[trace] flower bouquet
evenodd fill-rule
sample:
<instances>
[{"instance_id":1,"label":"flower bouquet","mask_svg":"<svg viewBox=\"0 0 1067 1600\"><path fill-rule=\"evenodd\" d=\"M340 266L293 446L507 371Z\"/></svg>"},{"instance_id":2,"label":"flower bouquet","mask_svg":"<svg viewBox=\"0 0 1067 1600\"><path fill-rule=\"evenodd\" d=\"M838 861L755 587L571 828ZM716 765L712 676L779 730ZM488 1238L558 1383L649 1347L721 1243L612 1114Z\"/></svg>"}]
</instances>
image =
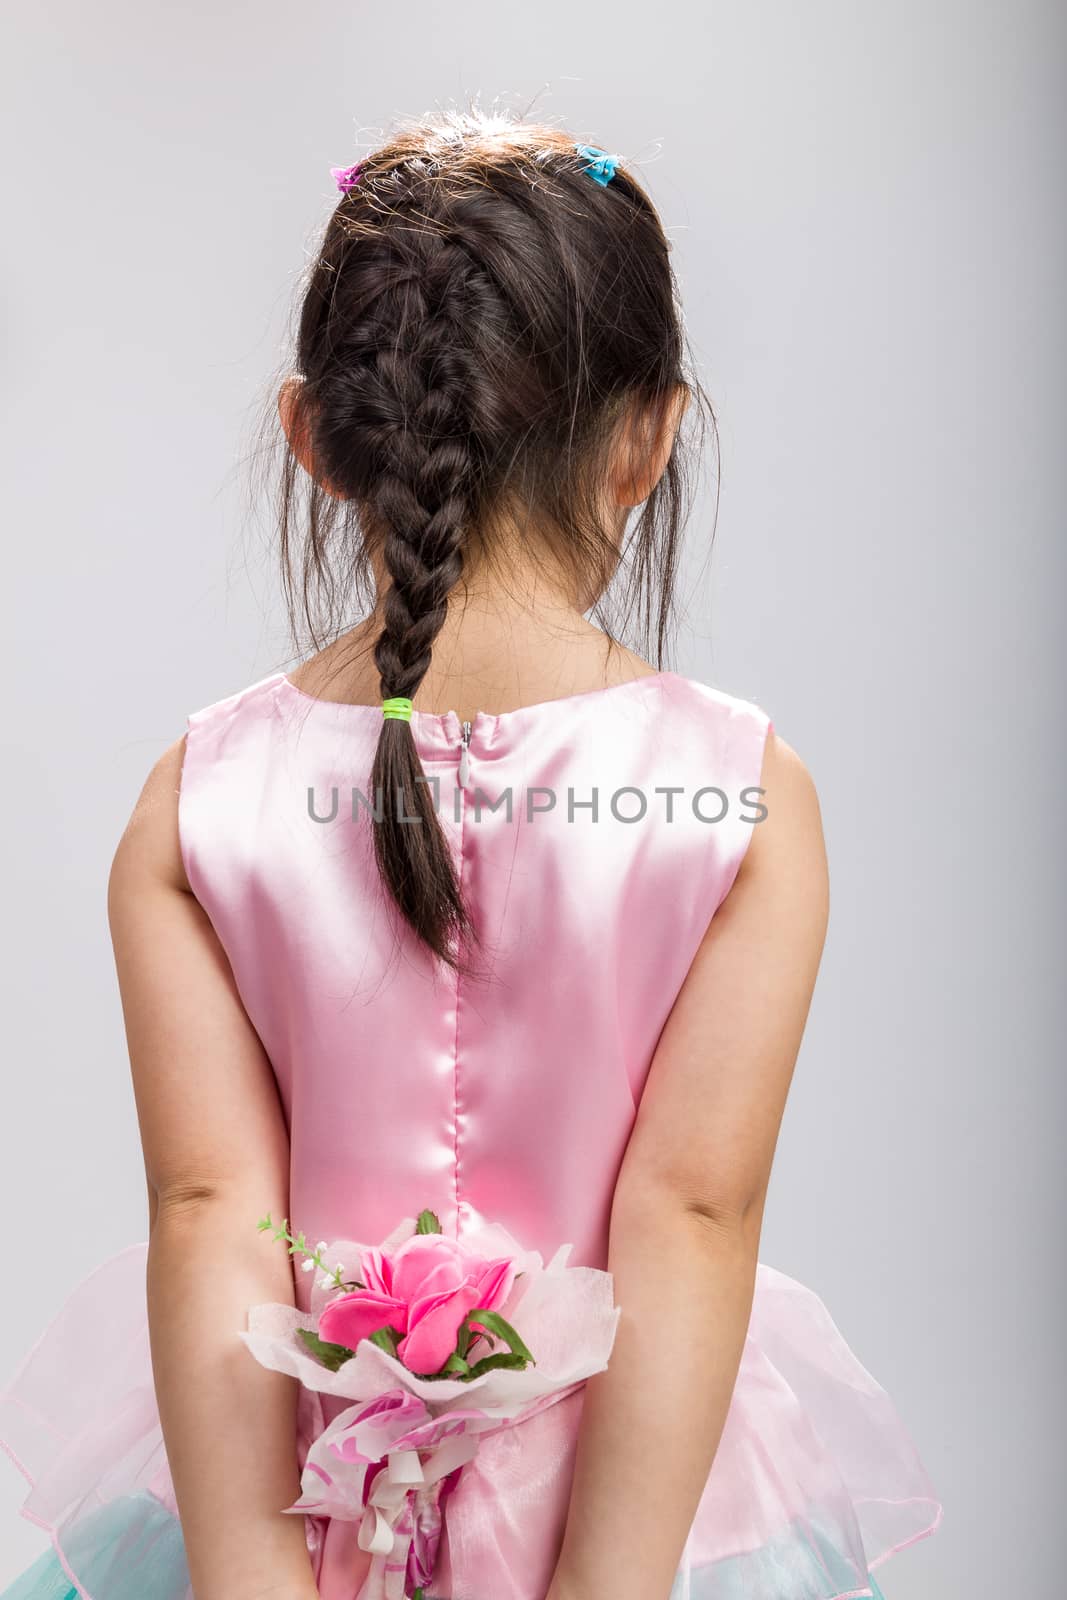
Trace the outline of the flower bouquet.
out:
<instances>
[{"instance_id":1,"label":"flower bouquet","mask_svg":"<svg viewBox=\"0 0 1067 1600\"><path fill-rule=\"evenodd\" d=\"M484 1439L553 1405L607 1365L619 1317L610 1272L566 1265L572 1245L562 1245L546 1266L537 1251L524 1251L504 1228L486 1223L461 1240L446 1237L434 1212L426 1210L404 1221L377 1247L342 1241L315 1245L266 1216L257 1224L304 1258L302 1270L315 1273L309 1314L283 1304L252 1307L242 1338L259 1363L297 1378L307 1389L353 1401L311 1442L303 1469L300 1498L286 1511L358 1521L358 1545L374 1558L357 1600L421 1600L434 1570L448 1494Z\"/></svg>"}]
</instances>

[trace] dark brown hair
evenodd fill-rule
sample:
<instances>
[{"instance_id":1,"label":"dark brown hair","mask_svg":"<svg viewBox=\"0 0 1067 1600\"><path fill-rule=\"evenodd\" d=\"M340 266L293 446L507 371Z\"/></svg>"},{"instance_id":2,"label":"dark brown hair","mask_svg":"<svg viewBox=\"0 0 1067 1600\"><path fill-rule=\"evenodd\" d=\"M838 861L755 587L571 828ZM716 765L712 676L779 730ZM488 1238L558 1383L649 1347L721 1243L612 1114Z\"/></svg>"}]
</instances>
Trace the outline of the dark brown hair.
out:
<instances>
[{"instance_id":1,"label":"dark brown hair","mask_svg":"<svg viewBox=\"0 0 1067 1600\"><path fill-rule=\"evenodd\" d=\"M413 696L423 679L454 588L473 564L493 561L494 529L505 515L598 599L593 613L609 639L616 637L607 609L608 589L624 589L623 618L661 669L670 630L679 541L689 500L688 452L679 433L661 479L638 510L620 549L598 519L599 493L620 422L635 415L658 426L683 387L689 392L685 436L715 418L705 394L690 374L668 240L645 190L620 163L606 185L590 176L571 136L553 127L469 110L407 125L360 162L358 183L337 203L307 280L296 336L297 414L315 470L304 474L291 447L284 455L280 511L283 572L291 622L318 647L351 624L352 597L372 593L368 556L377 552L390 583L377 600L383 627L374 649L382 697ZM442 961L459 968L463 944L478 943L407 722L383 718L371 779L371 795L399 796L410 824L387 802L372 831L381 875L407 924Z\"/></svg>"}]
</instances>

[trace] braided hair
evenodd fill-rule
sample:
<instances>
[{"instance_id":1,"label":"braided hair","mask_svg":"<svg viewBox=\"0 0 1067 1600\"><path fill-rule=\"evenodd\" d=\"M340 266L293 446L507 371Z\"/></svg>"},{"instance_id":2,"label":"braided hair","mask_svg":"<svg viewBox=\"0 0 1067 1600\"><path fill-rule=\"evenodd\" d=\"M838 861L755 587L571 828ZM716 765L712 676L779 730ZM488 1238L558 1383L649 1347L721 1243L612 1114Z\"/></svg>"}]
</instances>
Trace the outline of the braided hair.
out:
<instances>
[{"instance_id":1,"label":"braided hair","mask_svg":"<svg viewBox=\"0 0 1067 1600\"><path fill-rule=\"evenodd\" d=\"M608 447L627 403L661 419L681 386L715 422L705 395L685 371L684 343L667 241L653 207L638 183L619 167L608 186L592 181L572 139L554 128L469 111L409 125L363 160L330 218L300 309L295 356L299 411L315 467L309 479L299 473L292 449L286 454L281 504L283 574L292 619L299 607L314 643L341 631L351 596L366 590L372 552L388 580L376 599L382 627L373 651L383 698L414 695L425 676L454 591L472 564L492 555L500 516L514 518L598 600L598 619L611 638L603 599L623 554L601 526L600 499ZM459 968L463 946L478 942L407 721L383 717L371 776L372 794L389 797L373 830L379 872L405 922L436 957ZM630 602L661 663L670 621L676 550L688 490L681 441L677 439L663 475L640 510L629 544ZM303 491L307 511L298 535L296 501Z\"/></svg>"}]
</instances>

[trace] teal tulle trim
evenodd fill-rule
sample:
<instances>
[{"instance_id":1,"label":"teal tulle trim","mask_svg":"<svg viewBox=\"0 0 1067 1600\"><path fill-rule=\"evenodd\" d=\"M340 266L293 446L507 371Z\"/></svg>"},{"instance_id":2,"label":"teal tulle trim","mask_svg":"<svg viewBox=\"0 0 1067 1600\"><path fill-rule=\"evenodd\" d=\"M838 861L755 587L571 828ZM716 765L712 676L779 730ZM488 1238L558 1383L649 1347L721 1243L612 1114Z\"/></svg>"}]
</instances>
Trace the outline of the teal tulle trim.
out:
<instances>
[{"instance_id":1,"label":"teal tulle trim","mask_svg":"<svg viewBox=\"0 0 1067 1600\"><path fill-rule=\"evenodd\" d=\"M52 1550L43 1554L13 1585L0 1594L0 1600L81 1600L77 1592L71 1585ZM873 1600L886 1600L882 1591L872 1576L870 1580ZM146 1595L144 1600L154 1600L153 1596ZM108 1600L108 1595L102 1595L99 1600Z\"/></svg>"},{"instance_id":2,"label":"teal tulle trim","mask_svg":"<svg viewBox=\"0 0 1067 1600\"><path fill-rule=\"evenodd\" d=\"M77 1551L69 1550L78 1580L96 1600L187 1600L189 1593L188 1573L180 1525L167 1509L148 1494L121 1498L88 1518L79 1530ZM54 1551L48 1550L0 1595L0 1600L81 1600ZM715 1600L725 1600L735 1592L727 1571L720 1565L715 1567ZM886 1600L874 1578L869 1578L872 1600ZM700 1572L692 1575L692 1596L700 1600Z\"/></svg>"},{"instance_id":3,"label":"teal tulle trim","mask_svg":"<svg viewBox=\"0 0 1067 1600\"><path fill-rule=\"evenodd\" d=\"M77 1593L72 1587L53 1552L47 1551L8 1588L3 1591L0 1600L79 1600Z\"/></svg>"},{"instance_id":4,"label":"teal tulle trim","mask_svg":"<svg viewBox=\"0 0 1067 1600\"><path fill-rule=\"evenodd\" d=\"M77 1591L73 1589L52 1552L47 1552L17 1580L14 1586L4 1591L0 1600L80 1600ZM883 1592L871 1577L872 1600L885 1600Z\"/></svg>"},{"instance_id":5,"label":"teal tulle trim","mask_svg":"<svg viewBox=\"0 0 1067 1600\"><path fill-rule=\"evenodd\" d=\"M80 1585L96 1600L188 1600L189 1578L180 1523L160 1501L146 1493L119 1498L86 1518L65 1542L64 1549ZM50 1549L0 1594L0 1600L80 1600L80 1595L54 1551Z\"/></svg>"}]
</instances>

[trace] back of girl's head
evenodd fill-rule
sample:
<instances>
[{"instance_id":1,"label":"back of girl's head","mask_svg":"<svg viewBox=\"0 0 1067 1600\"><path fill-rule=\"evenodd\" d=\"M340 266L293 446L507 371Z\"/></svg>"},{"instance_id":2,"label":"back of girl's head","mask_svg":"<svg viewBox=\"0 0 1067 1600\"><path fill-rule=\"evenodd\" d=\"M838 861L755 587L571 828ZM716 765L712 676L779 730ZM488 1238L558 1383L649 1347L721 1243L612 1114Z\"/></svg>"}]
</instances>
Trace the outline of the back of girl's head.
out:
<instances>
[{"instance_id":1,"label":"back of girl's head","mask_svg":"<svg viewBox=\"0 0 1067 1600\"><path fill-rule=\"evenodd\" d=\"M603 601L614 575L627 575L626 615L636 613L650 652L661 665L671 617L672 583L688 493L687 458L679 437L624 542L603 525L603 485L622 426L662 426L682 390L696 399L698 420L711 409L689 374L668 243L649 197L621 164L593 171L586 149L557 128L469 111L407 126L362 160L348 176L308 279L296 336L296 433L302 433L315 471L305 476L290 450L282 479L282 554L290 609L300 608L316 643L349 621L353 595L367 593L372 559L386 581L374 604L382 625L374 650L382 697L413 696L426 674L452 591L473 569L493 564L509 538L573 576L575 594L597 596L596 618L612 637ZM370 784L385 800L374 833L379 869L405 920L436 956L457 966L460 944L476 940L407 722L384 717Z\"/></svg>"}]
</instances>

